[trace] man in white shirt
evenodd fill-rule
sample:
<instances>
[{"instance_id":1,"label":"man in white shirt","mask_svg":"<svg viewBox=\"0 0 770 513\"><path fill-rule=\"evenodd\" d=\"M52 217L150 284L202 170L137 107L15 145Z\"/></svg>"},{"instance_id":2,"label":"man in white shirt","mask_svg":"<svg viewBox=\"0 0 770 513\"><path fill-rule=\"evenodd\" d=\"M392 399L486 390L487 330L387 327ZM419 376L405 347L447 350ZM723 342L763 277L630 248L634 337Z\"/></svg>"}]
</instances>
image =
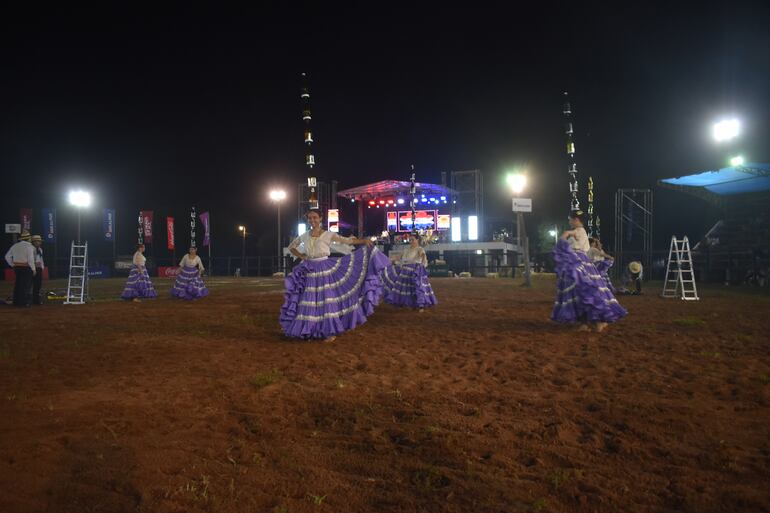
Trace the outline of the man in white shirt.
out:
<instances>
[{"instance_id":1,"label":"man in white shirt","mask_svg":"<svg viewBox=\"0 0 770 513\"><path fill-rule=\"evenodd\" d=\"M43 273L45 265L43 260L42 239L41 235L33 235L31 238L31 242L35 249L35 265L36 271L32 281L33 285L32 290L32 301L33 305L42 305L41 290L42 287Z\"/></svg>"},{"instance_id":2,"label":"man in white shirt","mask_svg":"<svg viewBox=\"0 0 770 513\"><path fill-rule=\"evenodd\" d=\"M29 307L30 305L33 278L36 274L34 246L29 242L30 238L29 232L24 231L21 236L21 240L12 246L6 254L5 259L9 266L13 267L15 274L14 295L13 302L14 306L21 307Z\"/></svg>"}]
</instances>

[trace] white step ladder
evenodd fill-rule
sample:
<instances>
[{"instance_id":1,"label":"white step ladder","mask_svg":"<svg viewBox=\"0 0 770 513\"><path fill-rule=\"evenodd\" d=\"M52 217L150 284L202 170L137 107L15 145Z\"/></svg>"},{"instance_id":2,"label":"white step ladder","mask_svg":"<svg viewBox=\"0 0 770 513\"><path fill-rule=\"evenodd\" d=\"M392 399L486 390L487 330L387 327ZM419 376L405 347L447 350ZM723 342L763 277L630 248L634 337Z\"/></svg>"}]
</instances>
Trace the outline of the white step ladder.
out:
<instances>
[{"instance_id":1,"label":"white step ladder","mask_svg":"<svg viewBox=\"0 0 770 513\"><path fill-rule=\"evenodd\" d=\"M88 280L87 241L84 245L77 244L73 241L72 243L67 291L67 298L63 304L84 304L88 298Z\"/></svg>"},{"instance_id":2,"label":"white step ladder","mask_svg":"<svg viewBox=\"0 0 770 513\"><path fill-rule=\"evenodd\" d=\"M667 298L673 298L678 297L683 300L699 300L695 281L689 242L687 236L680 240L673 236L672 237L662 297Z\"/></svg>"}]
</instances>

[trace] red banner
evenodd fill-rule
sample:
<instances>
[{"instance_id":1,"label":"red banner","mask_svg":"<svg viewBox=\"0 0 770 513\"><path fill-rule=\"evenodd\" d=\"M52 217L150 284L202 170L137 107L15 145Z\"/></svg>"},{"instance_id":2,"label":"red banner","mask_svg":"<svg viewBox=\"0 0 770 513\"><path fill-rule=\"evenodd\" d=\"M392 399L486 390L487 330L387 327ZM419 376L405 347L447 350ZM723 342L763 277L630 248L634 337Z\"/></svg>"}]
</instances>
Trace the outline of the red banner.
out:
<instances>
[{"instance_id":1,"label":"red banner","mask_svg":"<svg viewBox=\"0 0 770 513\"><path fill-rule=\"evenodd\" d=\"M22 230L31 231L32 209L20 209L20 222L22 226Z\"/></svg>"},{"instance_id":2,"label":"red banner","mask_svg":"<svg viewBox=\"0 0 770 513\"><path fill-rule=\"evenodd\" d=\"M166 217L167 225L168 247L169 250L175 250L174 227L174 217Z\"/></svg>"},{"instance_id":3,"label":"red banner","mask_svg":"<svg viewBox=\"0 0 770 513\"><path fill-rule=\"evenodd\" d=\"M141 211L143 233L144 243L152 243L152 235L153 211Z\"/></svg>"},{"instance_id":4,"label":"red banner","mask_svg":"<svg viewBox=\"0 0 770 513\"><path fill-rule=\"evenodd\" d=\"M177 274L179 273L180 269L179 267L169 267L159 266L157 269L158 277L163 278L167 278L172 279L176 278Z\"/></svg>"}]
</instances>

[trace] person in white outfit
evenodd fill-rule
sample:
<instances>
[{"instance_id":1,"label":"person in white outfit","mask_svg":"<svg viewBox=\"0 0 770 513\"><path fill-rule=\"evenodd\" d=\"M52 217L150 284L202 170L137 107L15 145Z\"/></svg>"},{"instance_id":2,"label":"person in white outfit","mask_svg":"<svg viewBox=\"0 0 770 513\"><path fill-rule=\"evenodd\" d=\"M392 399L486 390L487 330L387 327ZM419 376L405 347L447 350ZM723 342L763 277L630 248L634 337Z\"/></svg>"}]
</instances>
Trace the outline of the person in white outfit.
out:
<instances>
[{"instance_id":1,"label":"person in white outfit","mask_svg":"<svg viewBox=\"0 0 770 513\"><path fill-rule=\"evenodd\" d=\"M19 307L29 307L32 293L33 279L36 275L35 256L35 248L30 242L30 235L28 231L24 231L21 235L19 242L13 244L4 257L9 266L14 269L15 277L13 300L13 305Z\"/></svg>"}]
</instances>

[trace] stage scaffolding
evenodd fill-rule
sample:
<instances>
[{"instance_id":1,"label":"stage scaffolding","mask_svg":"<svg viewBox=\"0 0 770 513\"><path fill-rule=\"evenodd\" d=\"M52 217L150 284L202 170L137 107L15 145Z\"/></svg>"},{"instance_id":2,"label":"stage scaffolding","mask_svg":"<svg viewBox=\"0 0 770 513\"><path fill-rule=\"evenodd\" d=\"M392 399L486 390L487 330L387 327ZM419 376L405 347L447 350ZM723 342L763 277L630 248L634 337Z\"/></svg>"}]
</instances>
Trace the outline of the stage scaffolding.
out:
<instances>
[{"instance_id":1,"label":"stage scaffolding","mask_svg":"<svg viewBox=\"0 0 770 513\"><path fill-rule=\"evenodd\" d=\"M615 232L614 249L615 263L613 267L616 278L620 275L628 264L635 260L641 262L646 272L644 274L645 278L652 278L652 247L653 197L651 189L618 189L615 198Z\"/></svg>"}]
</instances>

